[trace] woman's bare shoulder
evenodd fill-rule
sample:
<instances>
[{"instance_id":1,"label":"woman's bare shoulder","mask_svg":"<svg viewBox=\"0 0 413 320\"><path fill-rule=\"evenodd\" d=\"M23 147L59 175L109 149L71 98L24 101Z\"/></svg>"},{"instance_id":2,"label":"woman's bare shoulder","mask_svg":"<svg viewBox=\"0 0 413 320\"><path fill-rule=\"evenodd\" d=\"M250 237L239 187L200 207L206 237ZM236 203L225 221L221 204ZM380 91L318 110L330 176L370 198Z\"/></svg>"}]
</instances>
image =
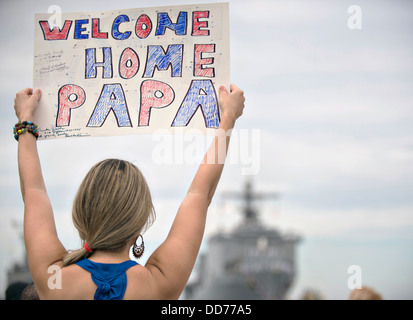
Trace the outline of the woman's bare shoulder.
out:
<instances>
[{"instance_id":1,"label":"woman's bare shoulder","mask_svg":"<svg viewBox=\"0 0 413 320\"><path fill-rule=\"evenodd\" d=\"M82 300L93 299L97 287L94 283L89 272L74 264L65 267L61 267L57 264L49 267L49 272L50 274L47 281L47 286L43 286L42 290L39 294L41 299L45 299L74 300Z\"/></svg>"},{"instance_id":2,"label":"woman's bare shoulder","mask_svg":"<svg viewBox=\"0 0 413 320\"><path fill-rule=\"evenodd\" d=\"M150 270L146 267L142 265L136 265L127 270L127 286L124 297L125 300L151 300L160 298L158 292L156 285L156 280Z\"/></svg>"}]
</instances>

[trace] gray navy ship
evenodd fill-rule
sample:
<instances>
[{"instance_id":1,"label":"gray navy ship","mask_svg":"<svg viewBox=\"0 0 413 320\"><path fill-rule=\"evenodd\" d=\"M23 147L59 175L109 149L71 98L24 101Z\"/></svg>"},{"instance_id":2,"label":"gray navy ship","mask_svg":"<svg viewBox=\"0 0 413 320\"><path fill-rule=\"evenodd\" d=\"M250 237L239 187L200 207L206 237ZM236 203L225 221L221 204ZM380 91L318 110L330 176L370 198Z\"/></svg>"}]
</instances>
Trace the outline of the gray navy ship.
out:
<instances>
[{"instance_id":1,"label":"gray navy ship","mask_svg":"<svg viewBox=\"0 0 413 320\"><path fill-rule=\"evenodd\" d=\"M229 233L218 233L209 238L207 252L199 257L197 264L198 275L196 280L188 284L185 289L185 299L204 300L284 300L288 291L291 286L295 276L295 248L300 239L297 235L283 235L278 230L265 227L259 219L257 210L254 205L254 201L278 196L272 193L257 193L253 191L251 182L247 181L244 191L240 193L225 193L224 197L240 198L243 202L242 210L243 218L241 223Z\"/></svg>"}]
</instances>

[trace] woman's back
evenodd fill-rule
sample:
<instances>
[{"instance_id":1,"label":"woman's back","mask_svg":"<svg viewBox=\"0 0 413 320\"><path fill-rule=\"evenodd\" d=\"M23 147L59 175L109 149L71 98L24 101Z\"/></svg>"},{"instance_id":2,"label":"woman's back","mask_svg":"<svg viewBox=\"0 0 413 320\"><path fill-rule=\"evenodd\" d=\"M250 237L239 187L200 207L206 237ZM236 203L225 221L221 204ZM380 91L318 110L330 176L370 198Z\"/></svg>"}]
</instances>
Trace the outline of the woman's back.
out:
<instances>
[{"instance_id":1,"label":"woman's back","mask_svg":"<svg viewBox=\"0 0 413 320\"><path fill-rule=\"evenodd\" d=\"M90 273L93 281L97 288L94 295L94 300L122 300L127 286L127 280L126 271L133 266L137 265L136 261L128 260L118 263L100 263L87 259L83 259L74 263Z\"/></svg>"},{"instance_id":2,"label":"woman's back","mask_svg":"<svg viewBox=\"0 0 413 320\"><path fill-rule=\"evenodd\" d=\"M53 296L44 298L59 299L93 300L127 300L156 299L158 295L154 295L152 276L149 270L143 266L138 264L131 260L129 260L119 263L98 263L88 259L84 259L79 263L84 265L82 268L79 264L75 264L62 268L61 273L62 284L60 288L56 287L53 291ZM121 283L123 275L125 276L125 288ZM109 280L105 285L101 278L105 278ZM101 269L106 269L109 273L101 272ZM84 267L88 268L91 266L91 272L85 269Z\"/></svg>"}]
</instances>

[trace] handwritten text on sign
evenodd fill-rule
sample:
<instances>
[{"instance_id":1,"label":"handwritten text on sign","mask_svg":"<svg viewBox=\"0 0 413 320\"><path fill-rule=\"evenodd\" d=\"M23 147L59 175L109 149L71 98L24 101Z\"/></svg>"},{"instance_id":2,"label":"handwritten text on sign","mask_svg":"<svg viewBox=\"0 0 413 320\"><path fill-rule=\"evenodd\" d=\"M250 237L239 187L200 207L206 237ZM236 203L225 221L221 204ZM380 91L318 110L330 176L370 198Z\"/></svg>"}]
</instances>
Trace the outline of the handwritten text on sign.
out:
<instances>
[{"instance_id":1,"label":"handwritten text on sign","mask_svg":"<svg viewBox=\"0 0 413 320\"><path fill-rule=\"evenodd\" d=\"M229 86L229 48L228 3L119 10L90 13L64 13L60 26L50 26L48 19L51 14L36 14L35 23L34 88L42 88L43 94L35 120L39 126L41 139L76 136L93 136L148 133L160 128L192 127L199 128L215 128L219 126L220 117L218 104L217 87L221 85Z\"/></svg>"}]
</instances>

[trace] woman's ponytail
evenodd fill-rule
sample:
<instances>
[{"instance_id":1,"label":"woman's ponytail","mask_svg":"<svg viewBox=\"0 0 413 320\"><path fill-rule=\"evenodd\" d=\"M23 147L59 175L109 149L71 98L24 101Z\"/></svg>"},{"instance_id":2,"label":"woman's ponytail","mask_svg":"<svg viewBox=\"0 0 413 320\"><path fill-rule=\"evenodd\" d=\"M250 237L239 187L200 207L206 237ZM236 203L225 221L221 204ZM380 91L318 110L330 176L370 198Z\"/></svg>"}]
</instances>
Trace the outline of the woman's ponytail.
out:
<instances>
[{"instance_id":1,"label":"woman's ponytail","mask_svg":"<svg viewBox=\"0 0 413 320\"><path fill-rule=\"evenodd\" d=\"M63 266L67 266L71 264L73 264L83 259L88 258L91 254L83 247L80 249L71 251L63 257Z\"/></svg>"}]
</instances>

